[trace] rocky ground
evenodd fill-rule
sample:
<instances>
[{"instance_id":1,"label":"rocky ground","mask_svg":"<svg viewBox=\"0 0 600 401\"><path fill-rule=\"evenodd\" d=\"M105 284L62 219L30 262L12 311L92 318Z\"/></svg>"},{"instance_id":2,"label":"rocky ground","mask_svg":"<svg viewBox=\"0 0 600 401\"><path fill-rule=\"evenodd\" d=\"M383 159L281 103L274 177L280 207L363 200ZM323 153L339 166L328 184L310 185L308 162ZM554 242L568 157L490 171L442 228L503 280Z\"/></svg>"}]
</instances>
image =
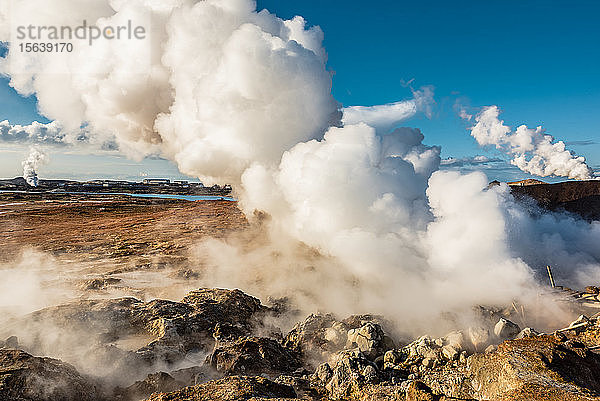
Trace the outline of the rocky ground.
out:
<instances>
[{"instance_id":1,"label":"rocky ground","mask_svg":"<svg viewBox=\"0 0 600 401\"><path fill-rule=\"evenodd\" d=\"M0 400L34 401L77 400L157 401L302 399L309 400L600 400L600 321L588 305L598 301L599 288L589 287L585 293L557 290L549 296L564 298L573 311L585 314L565 328L544 334L525 326L524 311L514 304L505 308L475 307L476 323L436 338L426 335L408 338L382 316L367 315L339 316L316 314L298 317L284 300L260 300L237 289L199 288L195 272L184 267L187 248L206 235L223 236L248 224L232 202L188 202L123 198L42 196L31 198L0 194L0 253L7 262L24 249L32 247L52 256L50 273L38 290L62 284L67 296L57 297L19 314L4 305L0 328L0 375ZM160 285L178 289L162 297L151 277L160 277ZM292 317L298 320L294 325L287 325Z\"/></svg>"},{"instance_id":2,"label":"rocky ground","mask_svg":"<svg viewBox=\"0 0 600 401\"><path fill-rule=\"evenodd\" d=\"M237 400L284 399L331 400L600 400L600 320L583 316L566 328L549 334L540 334L531 328L521 328L501 313L490 313L486 324L434 338L425 335L407 343L394 338L385 331L386 323L381 317L365 315L341 319L328 315L310 315L285 334L267 323L283 313L280 309L264 305L257 299L238 290L200 289L191 292L179 302L160 300L146 302L133 298L77 301L40 310L8 322L2 331L13 335L0 344L0 400ZM56 359L35 357L50 352L62 352L66 360L74 360L80 369Z\"/></svg>"}]
</instances>

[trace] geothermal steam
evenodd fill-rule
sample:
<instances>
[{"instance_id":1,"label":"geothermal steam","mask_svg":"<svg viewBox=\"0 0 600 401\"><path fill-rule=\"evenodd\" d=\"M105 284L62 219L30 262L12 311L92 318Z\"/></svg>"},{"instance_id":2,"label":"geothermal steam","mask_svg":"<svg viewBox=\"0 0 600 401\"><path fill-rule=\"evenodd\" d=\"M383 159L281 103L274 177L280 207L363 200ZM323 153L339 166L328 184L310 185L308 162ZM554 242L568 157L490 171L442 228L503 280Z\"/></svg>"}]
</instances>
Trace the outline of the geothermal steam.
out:
<instances>
[{"instance_id":1,"label":"geothermal steam","mask_svg":"<svg viewBox=\"0 0 600 401\"><path fill-rule=\"evenodd\" d=\"M30 152L26 160L22 161L23 171L23 177L26 181L29 186L34 187L38 187L38 179L37 172L40 166L48 162L48 157L46 153L39 149L35 147L31 147Z\"/></svg>"},{"instance_id":2,"label":"geothermal steam","mask_svg":"<svg viewBox=\"0 0 600 401\"><path fill-rule=\"evenodd\" d=\"M499 119L500 112L497 106L485 107L475 118L476 125L472 127L471 134L481 146L491 145L513 157L511 163L525 172L544 177L549 176L559 176L582 180L592 179L593 171L585 162L585 158L576 156L567 149L563 141L557 141L551 136L545 133L541 126L533 129L521 124L514 132Z\"/></svg>"},{"instance_id":3,"label":"geothermal steam","mask_svg":"<svg viewBox=\"0 0 600 401\"><path fill-rule=\"evenodd\" d=\"M99 26L118 25L124 21L153 20L147 42L103 41L60 56L73 74L52 74L57 55L36 53L18 61L10 52L0 67L21 94L37 94L41 112L73 131L84 125L97 136L112 135L123 151L134 157L157 153L176 162L183 173L197 176L207 182L226 181L237 185L241 206L251 220L255 209L271 215L253 242L209 240L200 245L198 254L206 266L206 285L237 286L262 297L288 295L308 311L383 313L400 321L412 320L426 326L444 310L463 310L478 303L503 304L528 294L537 267L545 265L542 255L531 255L544 245L555 244L557 260L572 269L585 266L588 276L597 277L599 255L583 246L598 239L598 230L586 223L533 218L514 203L505 186L484 190L488 180L481 172L465 176L438 171L441 148L425 145L419 129L400 127L402 122L418 113L428 114L432 100L432 89L415 90L411 99L380 106L341 109L331 94L332 81L319 27L308 28L301 16L285 21L264 10L259 12L251 0L157 1L150 0L126 1L95 0L75 4L61 0L30 0L13 9L13 19L40 25L79 25L84 19ZM582 160L573 158L540 131L521 128L512 136L497 119L497 110L489 109L480 115L474 134L484 144L507 146L530 171L584 178L590 175ZM533 251L514 241L525 233ZM0 40L9 41L7 30L0 30ZM139 65L148 62L146 72L139 72ZM525 161L526 152L539 156ZM580 243L570 242L579 235ZM46 13L30 12L42 8Z\"/></svg>"}]
</instances>

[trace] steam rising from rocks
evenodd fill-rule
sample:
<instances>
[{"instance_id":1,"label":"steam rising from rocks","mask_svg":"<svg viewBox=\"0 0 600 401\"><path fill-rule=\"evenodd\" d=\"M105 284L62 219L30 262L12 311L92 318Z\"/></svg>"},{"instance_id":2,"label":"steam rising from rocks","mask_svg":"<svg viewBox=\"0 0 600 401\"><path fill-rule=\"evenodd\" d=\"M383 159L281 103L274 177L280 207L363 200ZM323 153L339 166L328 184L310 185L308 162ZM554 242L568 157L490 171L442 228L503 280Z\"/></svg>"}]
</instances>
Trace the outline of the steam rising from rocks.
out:
<instances>
[{"instance_id":1,"label":"steam rising from rocks","mask_svg":"<svg viewBox=\"0 0 600 401\"><path fill-rule=\"evenodd\" d=\"M526 172L543 177L550 176L561 176L581 180L587 180L593 178L593 171L585 162L585 157L577 156L567 150L564 141L557 141L551 136L545 133L541 126L533 129L521 124L514 132L499 119L500 112L497 106L491 106L483 109L475 118L476 123L471 130L471 134L481 146L492 145L513 157L511 164Z\"/></svg>"},{"instance_id":2,"label":"steam rising from rocks","mask_svg":"<svg viewBox=\"0 0 600 401\"><path fill-rule=\"evenodd\" d=\"M475 304L504 304L533 294L536 265L525 263L529 251L514 245L511 237L522 225L539 234L538 221L513 202L506 185L486 190L487 178L481 172L467 175L439 171L440 147L423 144L424 136L418 129L398 126L418 112L429 113L433 94L429 87L414 92L412 99L381 106L344 108L343 113L331 93L331 74L326 67L326 53L322 46L323 34L318 27L307 28L301 16L285 21L264 10L259 12L251 0L91 1L80 7L61 0L29 0L28 4L50 12L35 16L41 26L56 22L43 20L59 16L62 23L79 24L82 19L110 23L151 15L152 23L150 49L115 42L82 49L66 61L76 74L48 75L43 54L32 54L37 69L10 70L10 56L0 67L11 79L11 84L22 94L37 93L41 112L72 130L85 124L97 135L113 135L122 150L137 158L155 152L176 162L183 173L197 176L207 183L225 181L237 185L240 205L250 219L263 223L256 238L210 239L198 246L197 257L204 263L206 285L237 286L266 299L267 295L292 297L305 311L322 310L343 313L361 312L382 313L397 320L428 326L443 311L465 311ZM473 135L481 144L507 148L517 166L537 174L589 178L589 168L541 131L520 127L514 135L498 118L498 108L488 108L477 117ZM545 227L561 246L561 260L575 270L583 263L598 277L598 254L573 254L559 224ZM598 234L583 224L570 227L589 242ZM147 74L131 71L139 60L150 60ZM549 238L535 235L531 240L533 248Z\"/></svg>"}]
</instances>

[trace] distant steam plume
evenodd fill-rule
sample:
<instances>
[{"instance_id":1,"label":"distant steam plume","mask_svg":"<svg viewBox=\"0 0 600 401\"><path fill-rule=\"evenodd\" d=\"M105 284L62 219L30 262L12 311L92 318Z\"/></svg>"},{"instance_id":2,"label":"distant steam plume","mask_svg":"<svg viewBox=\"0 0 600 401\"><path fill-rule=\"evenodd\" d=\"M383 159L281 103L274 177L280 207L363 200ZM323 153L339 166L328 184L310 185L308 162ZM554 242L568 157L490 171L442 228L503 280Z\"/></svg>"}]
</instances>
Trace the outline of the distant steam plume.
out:
<instances>
[{"instance_id":1,"label":"distant steam plume","mask_svg":"<svg viewBox=\"0 0 600 401\"><path fill-rule=\"evenodd\" d=\"M38 179L37 172L40 166L48 161L48 157L46 153L36 147L32 147L28 156L27 159L22 162L23 170L23 177L30 186L34 187L38 187Z\"/></svg>"},{"instance_id":2,"label":"distant steam plume","mask_svg":"<svg viewBox=\"0 0 600 401\"><path fill-rule=\"evenodd\" d=\"M544 177L549 176L559 176L582 180L587 180L593 178L593 171L586 163L584 157L576 156L567 149L563 141L556 141L552 136L545 133L541 126L533 129L521 124L514 132L499 119L500 112L497 106L491 106L483 109L475 118L476 123L471 130L471 134L481 146L491 145L506 153L512 157L511 164L528 173Z\"/></svg>"}]
</instances>

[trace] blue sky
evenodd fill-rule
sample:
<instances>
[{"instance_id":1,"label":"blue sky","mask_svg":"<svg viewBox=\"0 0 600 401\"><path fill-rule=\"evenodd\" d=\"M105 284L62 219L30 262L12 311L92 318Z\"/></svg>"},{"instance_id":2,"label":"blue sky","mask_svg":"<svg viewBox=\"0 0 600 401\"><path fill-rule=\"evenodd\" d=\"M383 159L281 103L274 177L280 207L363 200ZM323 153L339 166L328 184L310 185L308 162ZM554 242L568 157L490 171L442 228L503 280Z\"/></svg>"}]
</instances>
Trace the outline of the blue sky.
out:
<instances>
[{"instance_id":1,"label":"blue sky","mask_svg":"<svg viewBox=\"0 0 600 401\"><path fill-rule=\"evenodd\" d=\"M499 156L493 152L481 149L469 135L466 123L458 118L453 107L456 101L477 108L488 105L498 105L503 111L502 117L508 125L541 125L556 138L575 143L570 148L588 159L590 166L600 166L600 144L577 145L581 142L599 140L600 114L600 25L597 20L600 13L600 1L432 1L412 2L385 0L360 1L322 0L285 1L277 0L258 0L259 9L266 8L284 18L303 15L310 25L319 25L325 33L325 46L329 55L329 68L334 71L334 96L345 105L371 105L391 102L410 97L410 90L402 83L414 79L413 86L431 85L435 87L437 105L432 120L423 117L410 120L407 125L422 128L428 144L437 144L443 146L443 157L463 157L483 154L492 157ZM8 119L12 123L27 124L34 120L46 121L35 112L35 98L23 99L8 87L6 80L0 80L0 120ZM66 155L54 155L53 175L61 175L57 163L75 163ZM147 161L126 167L127 174L134 177L145 169ZM10 175L4 163L0 163L0 176ZM111 175L111 161L107 158L107 165L102 175ZM172 174L172 167L165 162L165 168Z\"/></svg>"}]
</instances>

